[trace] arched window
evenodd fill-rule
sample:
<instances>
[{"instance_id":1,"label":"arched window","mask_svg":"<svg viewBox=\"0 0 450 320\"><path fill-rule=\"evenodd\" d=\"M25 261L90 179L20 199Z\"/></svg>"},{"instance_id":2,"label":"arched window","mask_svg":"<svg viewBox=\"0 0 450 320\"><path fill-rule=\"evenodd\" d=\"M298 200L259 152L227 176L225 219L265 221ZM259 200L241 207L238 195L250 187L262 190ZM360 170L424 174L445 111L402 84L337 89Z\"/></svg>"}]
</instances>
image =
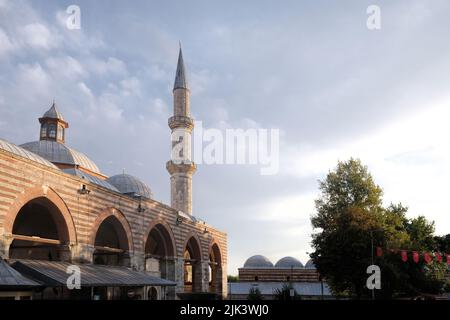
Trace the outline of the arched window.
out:
<instances>
[{"instance_id":1,"label":"arched window","mask_svg":"<svg viewBox=\"0 0 450 320\"><path fill-rule=\"evenodd\" d=\"M54 124L50 124L48 127L48 137L52 138L56 138L56 125Z\"/></svg>"}]
</instances>

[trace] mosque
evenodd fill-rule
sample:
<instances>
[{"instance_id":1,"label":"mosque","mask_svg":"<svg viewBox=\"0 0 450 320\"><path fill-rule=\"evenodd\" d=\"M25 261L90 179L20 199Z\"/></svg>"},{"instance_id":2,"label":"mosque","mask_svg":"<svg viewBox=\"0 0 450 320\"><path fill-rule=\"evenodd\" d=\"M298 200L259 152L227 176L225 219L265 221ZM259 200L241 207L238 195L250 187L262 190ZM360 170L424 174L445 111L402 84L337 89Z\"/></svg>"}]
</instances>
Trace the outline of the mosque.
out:
<instances>
[{"instance_id":1,"label":"mosque","mask_svg":"<svg viewBox=\"0 0 450 320\"><path fill-rule=\"evenodd\" d=\"M262 255L255 255L248 258L245 262L242 268L238 268L238 282L230 282L228 290L229 298L233 300L237 299L239 300L247 298L251 289L258 289L261 295L262 299L274 299L278 290L282 289L284 285L288 285L295 290L296 299L305 299L309 300L320 299L331 299L332 295L327 283L322 279L311 259L304 265L297 259L293 257L287 256L280 259L274 264L266 257Z\"/></svg>"},{"instance_id":2,"label":"mosque","mask_svg":"<svg viewBox=\"0 0 450 320\"><path fill-rule=\"evenodd\" d=\"M0 273L0 296L22 297L43 299L182 299L194 294L208 294L216 298L227 296L227 234L194 217L192 210L192 178L196 168L189 151L194 123L190 115L190 94L182 52L180 48L173 92L173 116L167 121L173 136L180 137L172 145L182 144L188 152L180 153L181 161L167 161L166 168L170 174L171 205L154 200L151 188L137 177L123 173L107 177L89 156L72 148L65 143L69 128L69 121L65 119L55 103L40 117L39 140L18 145L0 139ZM73 291L67 288L70 265L80 269L81 288Z\"/></svg>"}]
</instances>

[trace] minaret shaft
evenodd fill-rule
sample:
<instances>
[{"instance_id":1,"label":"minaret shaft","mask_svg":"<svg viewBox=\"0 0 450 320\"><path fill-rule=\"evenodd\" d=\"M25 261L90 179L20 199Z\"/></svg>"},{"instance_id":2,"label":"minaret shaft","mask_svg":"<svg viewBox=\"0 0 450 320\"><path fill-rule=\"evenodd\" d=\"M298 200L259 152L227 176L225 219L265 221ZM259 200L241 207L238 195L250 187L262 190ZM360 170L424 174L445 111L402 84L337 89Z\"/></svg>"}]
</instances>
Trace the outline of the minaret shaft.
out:
<instances>
[{"instance_id":1,"label":"minaret shaft","mask_svg":"<svg viewBox=\"0 0 450 320\"><path fill-rule=\"evenodd\" d=\"M171 141L172 145L171 160L167 162L167 169L170 175L171 185L171 206L175 209L192 215L192 177L196 169L196 165L192 162L191 151L191 136L194 125L194 123L190 115L190 92L188 86L181 48L180 49L177 68L173 91L174 106L173 111L174 115L169 120L169 126L171 130Z\"/></svg>"}]
</instances>

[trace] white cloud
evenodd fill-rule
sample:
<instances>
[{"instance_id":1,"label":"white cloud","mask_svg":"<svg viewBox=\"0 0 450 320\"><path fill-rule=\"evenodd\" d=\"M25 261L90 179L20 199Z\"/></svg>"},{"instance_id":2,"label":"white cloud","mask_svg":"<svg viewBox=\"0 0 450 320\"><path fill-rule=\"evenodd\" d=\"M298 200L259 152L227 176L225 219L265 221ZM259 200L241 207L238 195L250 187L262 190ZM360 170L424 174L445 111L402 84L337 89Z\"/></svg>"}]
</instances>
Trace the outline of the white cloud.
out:
<instances>
[{"instance_id":1,"label":"white cloud","mask_svg":"<svg viewBox=\"0 0 450 320\"><path fill-rule=\"evenodd\" d=\"M19 34L21 38L25 45L30 46L33 48L49 50L49 49L57 47L60 41L59 37L55 34L52 34L48 28L44 25L40 23L30 23L19 29Z\"/></svg>"},{"instance_id":2,"label":"white cloud","mask_svg":"<svg viewBox=\"0 0 450 320\"><path fill-rule=\"evenodd\" d=\"M8 36L4 31L4 30L0 28L0 58L1 58L12 51L13 51L14 47L13 43L10 40Z\"/></svg>"},{"instance_id":3,"label":"white cloud","mask_svg":"<svg viewBox=\"0 0 450 320\"><path fill-rule=\"evenodd\" d=\"M121 60L117 58L113 57L109 57L105 60L94 57L96 56L91 56L85 63L92 72L98 75L104 76L109 74L123 76L127 75L128 71L125 63Z\"/></svg>"},{"instance_id":4,"label":"white cloud","mask_svg":"<svg viewBox=\"0 0 450 320\"><path fill-rule=\"evenodd\" d=\"M56 77L62 77L68 80L75 80L79 78L87 75L87 71L85 69L78 60L70 56L65 56L63 57L49 57L46 61L46 65L50 72Z\"/></svg>"}]
</instances>

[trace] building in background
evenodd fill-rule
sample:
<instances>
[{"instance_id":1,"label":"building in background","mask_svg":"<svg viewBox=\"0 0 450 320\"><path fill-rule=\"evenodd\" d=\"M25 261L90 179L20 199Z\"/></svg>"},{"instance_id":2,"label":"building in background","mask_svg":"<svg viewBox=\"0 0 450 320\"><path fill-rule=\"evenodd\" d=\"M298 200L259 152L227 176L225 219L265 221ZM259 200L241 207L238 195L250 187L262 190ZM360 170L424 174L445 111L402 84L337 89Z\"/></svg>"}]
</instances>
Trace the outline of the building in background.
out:
<instances>
[{"instance_id":1,"label":"building in background","mask_svg":"<svg viewBox=\"0 0 450 320\"><path fill-rule=\"evenodd\" d=\"M322 280L311 259L304 266L298 259L291 257L285 257L280 259L275 265L267 258L261 255L254 255L246 260L243 267L238 269L238 282L230 282L228 291L229 299L247 299L251 289L259 289L263 299L274 299L278 290L282 290L285 285L292 286L296 293L298 298L303 299L328 299L332 298L331 292L327 284Z\"/></svg>"},{"instance_id":2,"label":"building in background","mask_svg":"<svg viewBox=\"0 0 450 320\"><path fill-rule=\"evenodd\" d=\"M184 152L180 155L181 161L169 161L166 167L170 174L171 190L171 206L155 201L150 187L137 177L123 173L107 177L89 156L66 145L69 123L63 116L55 103L40 118L39 140L23 144L19 146L0 139L0 255L24 275L38 282L45 288L36 298L147 299L176 299L182 294L210 292L220 297L227 296L227 235L192 216L192 176L196 168L191 159L190 151L193 122L190 116L189 89L182 53L180 49L173 92L174 100L174 115L169 120L169 126L177 140L172 139L172 147L182 143ZM72 264L81 269L81 290L68 290L65 281L69 275L65 271Z\"/></svg>"}]
</instances>

